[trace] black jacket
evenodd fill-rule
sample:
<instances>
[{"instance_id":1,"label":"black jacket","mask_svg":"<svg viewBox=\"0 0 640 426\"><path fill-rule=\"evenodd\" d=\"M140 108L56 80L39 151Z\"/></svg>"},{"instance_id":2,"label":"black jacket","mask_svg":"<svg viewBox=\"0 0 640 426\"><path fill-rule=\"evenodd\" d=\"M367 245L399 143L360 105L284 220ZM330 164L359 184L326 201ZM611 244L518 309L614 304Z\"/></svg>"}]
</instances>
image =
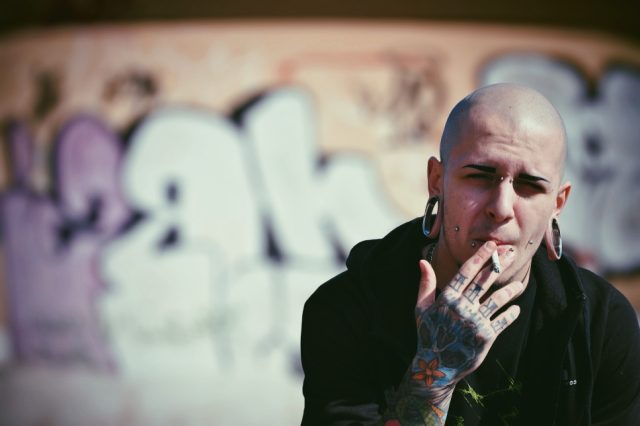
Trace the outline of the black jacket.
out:
<instances>
[{"instance_id":1,"label":"black jacket","mask_svg":"<svg viewBox=\"0 0 640 426\"><path fill-rule=\"evenodd\" d=\"M305 398L304 425L344 425L375 424L386 407L385 393L399 384L415 353L417 340L414 314L419 278L418 260L425 241L417 219L396 228L382 240L363 241L354 247L347 261L348 269L318 288L305 305L302 327L301 351L305 377L303 389ZM592 273L579 267L565 255L559 262L550 262L542 246L533 257L532 270L536 285L535 302L529 326L530 340L521 369L525 378L518 415L510 424L563 425L593 424L640 425L640 333L635 312L626 299L609 283ZM452 403L446 422L453 424L456 405Z\"/></svg>"}]
</instances>

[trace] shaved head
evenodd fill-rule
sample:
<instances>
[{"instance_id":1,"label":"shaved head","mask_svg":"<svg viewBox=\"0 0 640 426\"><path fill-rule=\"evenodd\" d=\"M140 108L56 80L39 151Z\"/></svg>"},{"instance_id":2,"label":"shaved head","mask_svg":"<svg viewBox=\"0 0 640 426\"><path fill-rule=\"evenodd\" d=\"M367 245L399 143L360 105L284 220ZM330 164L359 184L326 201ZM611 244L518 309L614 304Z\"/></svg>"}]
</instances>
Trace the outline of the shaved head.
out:
<instances>
[{"instance_id":1,"label":"shaved head","mask_svg":"<svg viewBox=\"0 0 640 426\"><path fill-rule=\"evenodd\" d=\"M571 189L571 183L562 181L567 148L567 140L563 122L557 111L547 99L535 90L515 84L497 84L477 89L454 107L447 120L440 145L440 161L432 156L427 164L429 197L438 197L441 214L440 233L435 251L440 267L438 280L450 280L465 262L486 242L491 241L516 253L515 259L499 277L498 285L506 285L513 280L528 281L532 258L540 244L552 241L553 234L552 221L558 218L566 203Z\"/></svg>"},{"instance_id":2,"label":"shaved head","mask_svg":"<svg viewBox=\"0 0 640 426\"><path fill-rule=\"evenodd\" d=\"M440 144L440 157L445 167L453 148L471 133L478 134L483 134L491 133L490 124L493 119L508 123L516 131L522 133L534 131L543 131L549 134L549 142L544 145L552 144L549 160L557 162L557 169L561 178L563 174L566 157L567 138L563 122L555 107L540 93L527 87L514 84L503 83L483 87L473 92L458 103L451 112L445 125ZM550 146L540 146L540 149L547 150Z\"/></svg>"}]
</instances>

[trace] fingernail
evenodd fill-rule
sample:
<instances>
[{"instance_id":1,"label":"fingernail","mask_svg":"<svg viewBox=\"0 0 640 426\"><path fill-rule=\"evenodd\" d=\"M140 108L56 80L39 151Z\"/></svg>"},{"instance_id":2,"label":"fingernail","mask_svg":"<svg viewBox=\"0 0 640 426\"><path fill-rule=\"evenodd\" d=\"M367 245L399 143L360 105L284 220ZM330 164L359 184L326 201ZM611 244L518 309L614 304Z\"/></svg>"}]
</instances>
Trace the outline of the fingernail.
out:
<instances>
[{"instance_id":1,"label":"fingernail","mask_svg":"<svg viewBox=\"0 0 640 426\"><path fill-rule=\"evenodd\" d=\"M518 309L513 309L510 316L512 320L515 320L519 315L521 310L519 306L517 305L513 305L518 307Z\"/></svg>"}]
</instances>

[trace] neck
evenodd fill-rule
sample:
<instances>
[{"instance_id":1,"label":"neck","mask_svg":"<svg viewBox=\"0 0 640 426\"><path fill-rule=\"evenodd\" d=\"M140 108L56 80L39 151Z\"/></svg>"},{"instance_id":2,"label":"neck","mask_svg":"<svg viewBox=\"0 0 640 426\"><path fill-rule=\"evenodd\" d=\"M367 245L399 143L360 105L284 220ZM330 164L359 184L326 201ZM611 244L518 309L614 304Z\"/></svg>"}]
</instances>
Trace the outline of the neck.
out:
<instances>
[{"instance_id":1,"label":"neck","mask_svg":"<svg viewBox=\"0 0 640 426\"><path fill-rule=\"evenodd\" d=\"M441 290L449 283L460 268L453 259L441 239L437 242L434 250L431 264L436 274L436 282L437 288Z\"/></svg>"}]
</instances>

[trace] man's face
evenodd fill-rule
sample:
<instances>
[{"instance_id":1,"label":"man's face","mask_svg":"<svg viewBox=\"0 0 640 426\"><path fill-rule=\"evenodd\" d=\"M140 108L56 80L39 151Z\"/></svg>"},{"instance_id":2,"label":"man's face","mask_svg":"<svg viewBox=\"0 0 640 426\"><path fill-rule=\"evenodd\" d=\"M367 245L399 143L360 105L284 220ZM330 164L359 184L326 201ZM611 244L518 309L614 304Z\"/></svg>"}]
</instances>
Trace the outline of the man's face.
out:
<instances>
[{"instance_id":1,"label":"man's face","mask_svg":"<svg viewBox=\"0 0 640 426\"><path fill-rule=\"evenodd\" d=\"M522 280L529 270L531 258L542 240L552 217L557 216L564 205L570 188L569 184L561 185L562 161L562 130L542 125L523 116L517 118L500 116L485 109L470 114L444 164L432 158L429 165L429 183L431 195L439 195L444 212L440 239L444 242L444 253L452 266L460 267L486 240L494 240L502 249L513 248L516 253L515 261L500 277L499 282L504 283L516 279Z\"/></svg>"}]
</instances>

